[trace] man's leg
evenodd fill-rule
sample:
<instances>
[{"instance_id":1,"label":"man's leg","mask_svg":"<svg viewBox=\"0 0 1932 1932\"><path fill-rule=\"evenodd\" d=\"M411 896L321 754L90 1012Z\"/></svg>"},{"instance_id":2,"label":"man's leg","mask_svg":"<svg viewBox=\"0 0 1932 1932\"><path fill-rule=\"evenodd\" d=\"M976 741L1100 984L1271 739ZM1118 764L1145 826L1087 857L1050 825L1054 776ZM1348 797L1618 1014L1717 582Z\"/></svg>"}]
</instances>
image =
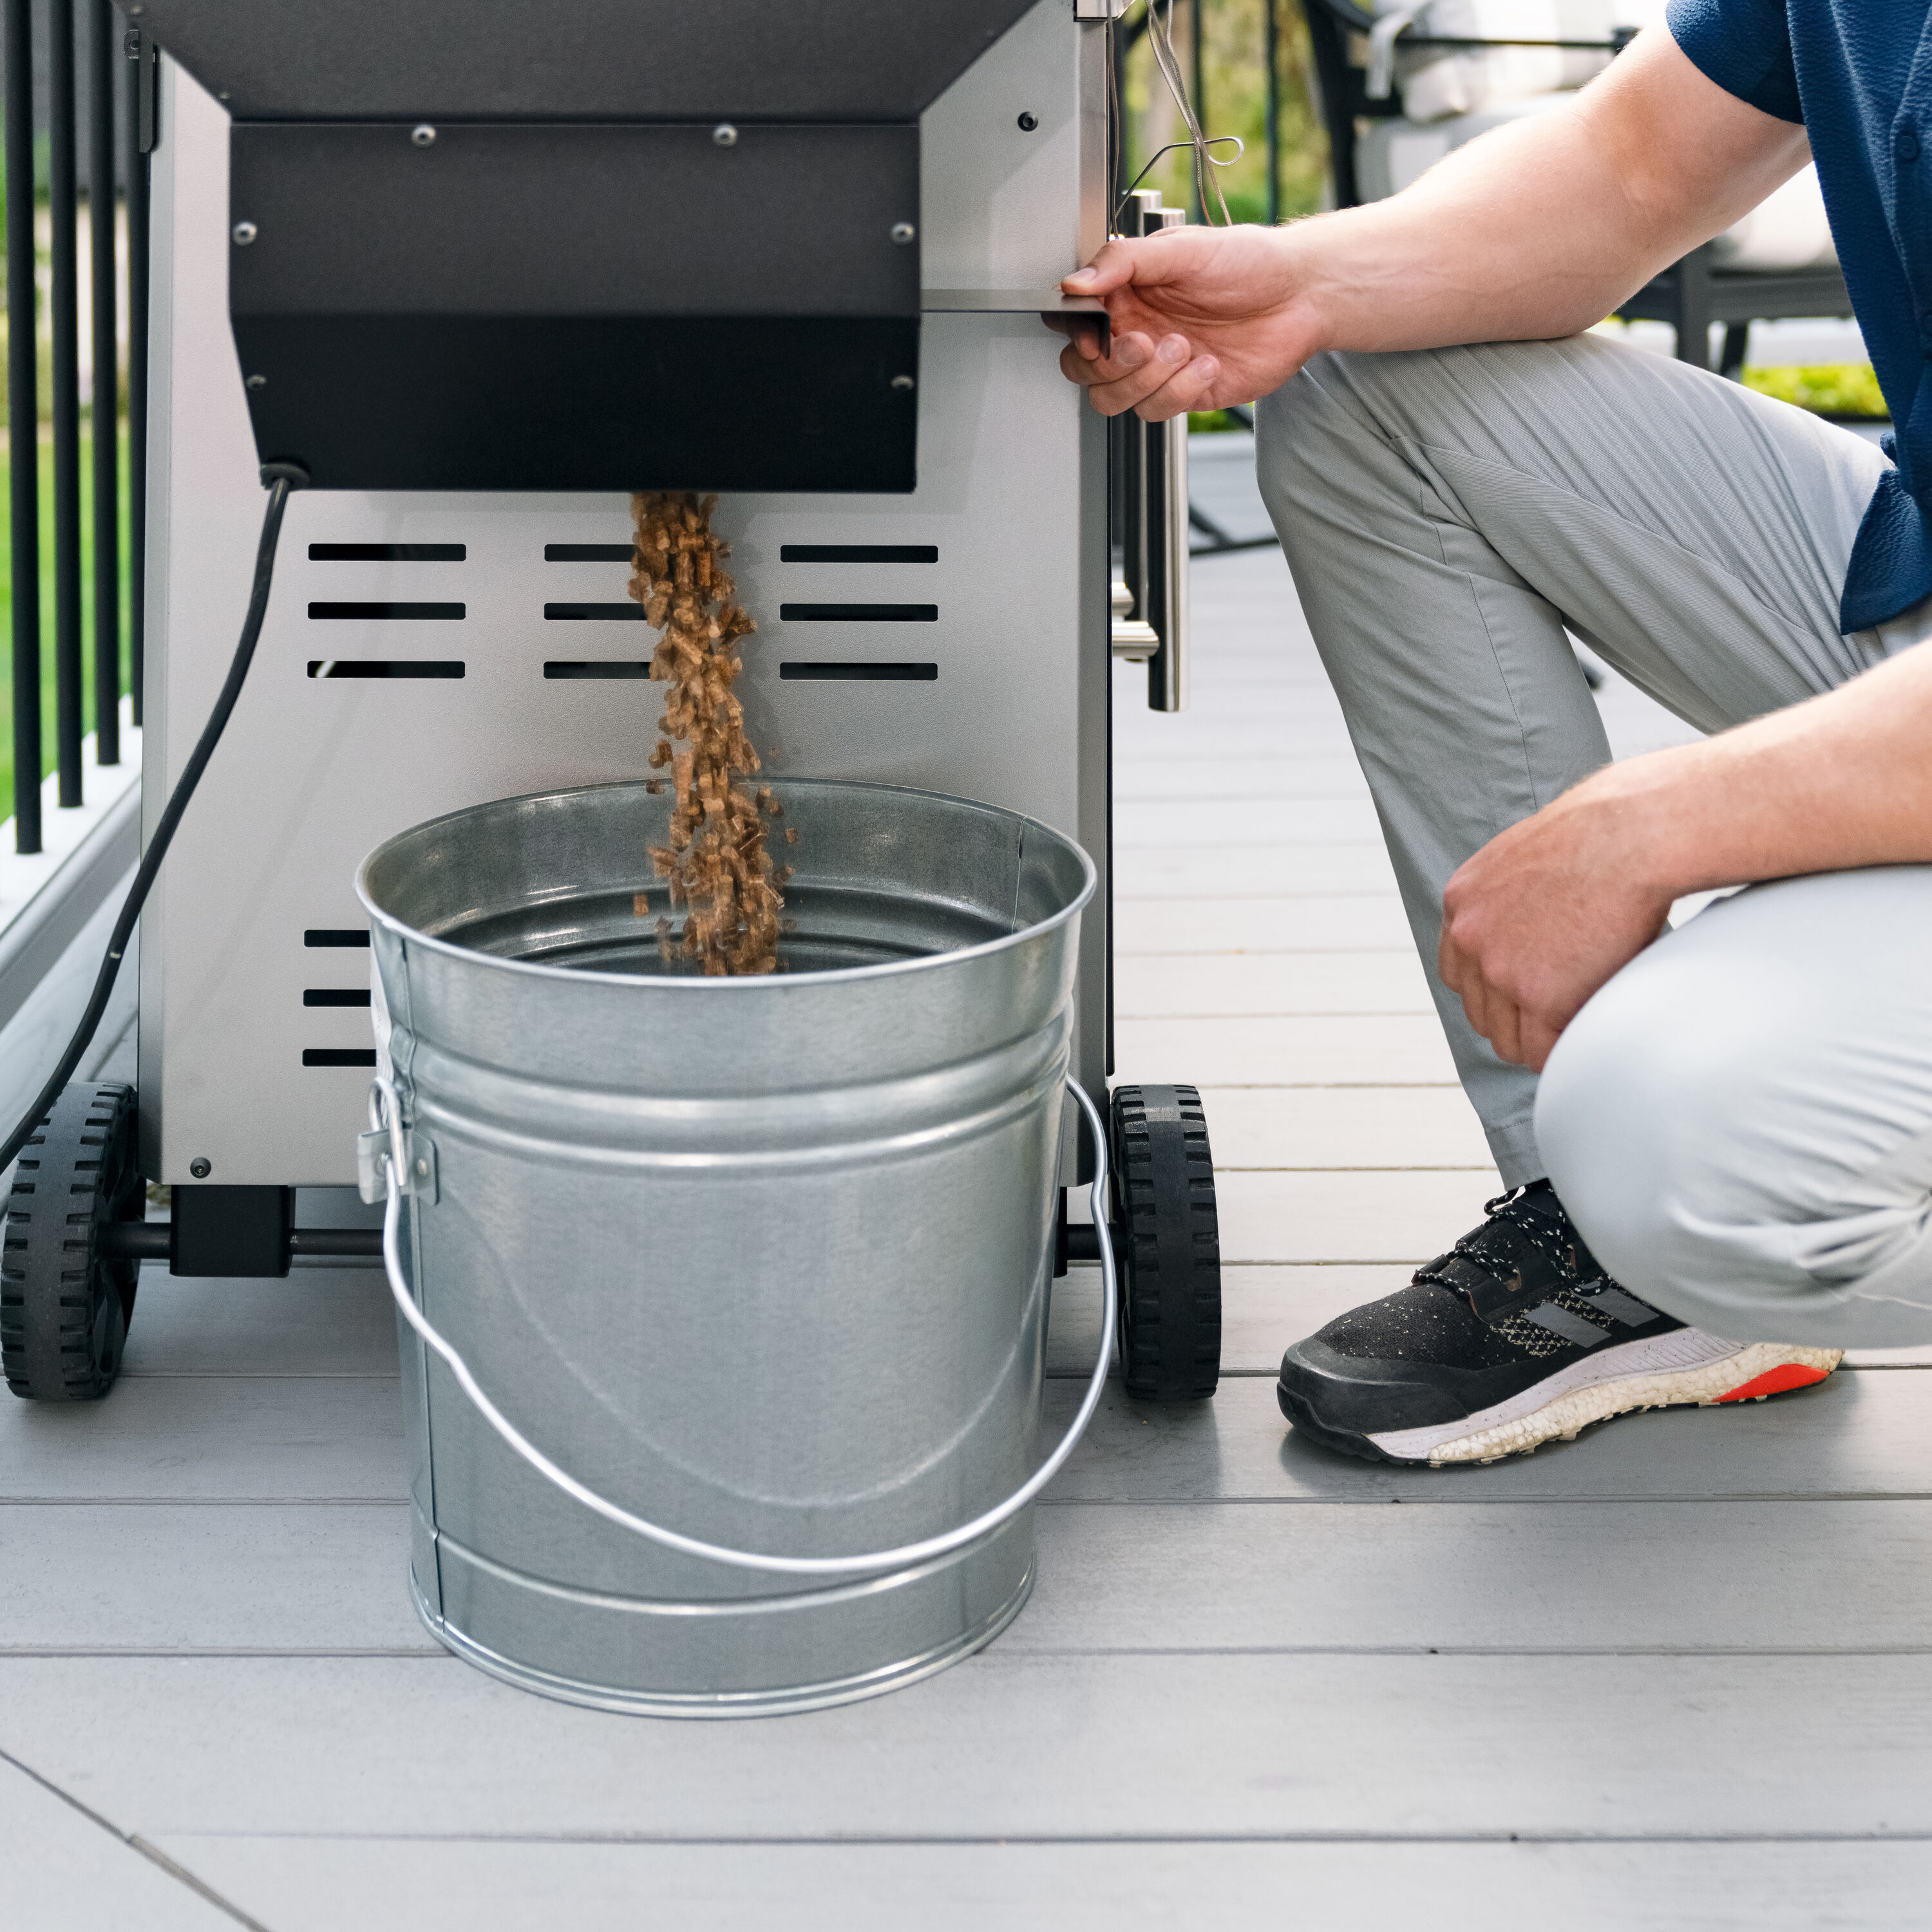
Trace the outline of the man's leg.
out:
<instances>
[{"instance_id":1,"label":"man's leg","mask_svg":"<svg viewBox=\"0 0 1932 1932\"><path fill-rule=\"evenodd\" d=\"M1604 987L1566 1030L1549 1063L1538 1106L1537 1132L1556 1189L1596 1254L1619 1282L1684 1322L1726 1336L1841 1347L1896 1346L1932 1341L1932 866L1899 866L1820 875L1760 885L1714 905L1636 958Z\"/></svg>"},{"instance_id":2,"label":"man's leg","mask_svg":"<svg viewBox=\"0 0 1932 1932\"><path fill-rule=\"evenodd\" d=\"M1443 885L1462 860L1608 758L1607 745L1564 627L1690 722L1716 729L1833 688L1905 639L1838 634L1837 606L1846 562L1883 460L1862 441L1692 369L1592 338L1406 355L1322 357L1262 406L1262 485L1378 808L1414 933L1432 982ZM1739 1400L1822 1379L1839 1359L1828 1322L1760 1330L1826 1340L1736 1340L1698 1326L1707 1302L1687 1293L1651 1304L1612 1277L1565 1210L1564 1192L1579 1189L1592 1227L1609 1231L1660 1172L1656 1153L1586 1130L1600 1053L1546 1115L1564 1141L1563 1174L1552 1189L1538 1142L1535 1078L1498 1060L1438 983L1436 996L1461 1073L1513 1193L1399 1293L1351 1312L1287 1351L1279 1399L1299 1432L1352 1453L1414 1463L1494 1460L1646 1406ZM1697 1171L1670 1197L1694 1223ZM1628 1163L1596 1184L1586 1171L1614 1154ZM1727 1097L1706 1094L1706 1120ZM1652 1112L1631 1100L1622 1120ZM1639 1236L1656 1230L1647 1203Z\"/></svg>"},{"instance_id":3,"label":"man's leg","mask_svg":"<svg viewBox=\"0 0 1932 1932\"><path fill-rule=\"evenodd\" d=\"M1509 1184L1543 1175L1533 1128L1535 1076L1498 1060L1434 975L1443 886L1456 866L1508 825L1538 809L1610 756L1599 718L1563 630L1566 624L1624 675L1700 729L1714 730L1833 688L1881 654L1875 637L1840 637L1836 614L1846 560L1884 459L1862 440L1675 361L1588 338L1403 354L1323 356L1259 406L1259 477L1318 646L1339 694L1383 825L1411 923L1462 1078Z\"/></svg>"}]
</instances>

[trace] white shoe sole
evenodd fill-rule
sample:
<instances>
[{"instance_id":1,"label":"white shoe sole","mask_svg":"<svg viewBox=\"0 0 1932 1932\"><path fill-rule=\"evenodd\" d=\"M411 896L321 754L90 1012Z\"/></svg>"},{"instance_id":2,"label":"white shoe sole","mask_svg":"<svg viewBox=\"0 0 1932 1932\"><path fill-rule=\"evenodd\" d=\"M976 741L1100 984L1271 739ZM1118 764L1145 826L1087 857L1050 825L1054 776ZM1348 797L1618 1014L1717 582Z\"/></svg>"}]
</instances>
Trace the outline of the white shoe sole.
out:
<instances>
[{"instance_id":1,"label":"white shoe sole","mask_svg":"<svg viewBox=\"0 0 1932 1932\"><path fill-rule=\"evenodd\" d=\"M1372 1435L1367 1438L1392 1458L1438 1466L1458 1462L1486 1462L1530 1450L1552 1439L1572 1440L1584 1426L1634 1410L1693 1403L1702 1406L1755 1399L1822 1381L1838 1366L1843 1351L1768 1343L1740 1346L1694 1328L1600 1350L1503 1402L1455 1421Z\"/></svg>"}]
</instances>

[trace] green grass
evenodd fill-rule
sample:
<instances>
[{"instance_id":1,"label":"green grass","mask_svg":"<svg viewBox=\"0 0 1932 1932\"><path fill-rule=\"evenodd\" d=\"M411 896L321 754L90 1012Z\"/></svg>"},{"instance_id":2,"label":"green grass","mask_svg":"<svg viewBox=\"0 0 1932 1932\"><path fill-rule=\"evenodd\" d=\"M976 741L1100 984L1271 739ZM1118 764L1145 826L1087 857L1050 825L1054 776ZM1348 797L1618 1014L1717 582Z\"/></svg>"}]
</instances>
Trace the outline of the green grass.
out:
<instances>
[{"instance_id":1,"label":"green grass","mask_svg":"<svg viewBox=\"0 0 1932 1932\"><path fill-rule=\"evenodd\" d=\"M1751 388L1822 416L1850 419L1886 420L1890 412L1870 364L1786 367L1747 367L1742 380Z\"/></svg>"},{"instance_id":2,"label":"green grass","mask_svg":"<svg viewBox=\"0 0 1932 1932\"><path fill-rule=\"evenodd\" d=\"M56 759L52 448L50 442L39 444L43 777L53 770ZM0 632L5 640L0 653L0 819L13 814L14 795L10 550L6 540L11 514L9 466L0 460ZM93 609L91 436L84 427L81 440L82 512L81 544L83 733L94 729L92 668L94 631ZM120 436L121 689L128 690L130 616L128 604L128 482L127 441L124 424Z\"/></svg>"}]
</instances>

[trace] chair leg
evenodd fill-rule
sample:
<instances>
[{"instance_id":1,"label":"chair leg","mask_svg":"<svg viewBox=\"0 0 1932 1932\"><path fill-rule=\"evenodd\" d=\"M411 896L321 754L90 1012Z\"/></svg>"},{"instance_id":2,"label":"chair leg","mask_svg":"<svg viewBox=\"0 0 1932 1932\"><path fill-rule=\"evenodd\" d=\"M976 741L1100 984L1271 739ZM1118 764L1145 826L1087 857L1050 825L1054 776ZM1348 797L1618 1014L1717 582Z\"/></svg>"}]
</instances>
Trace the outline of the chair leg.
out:
<instances>
[{"instance_id":1,"label":"chair leg","mask_svg":"<svg viewBox=\"0 0 1932 1932\"><path fill-rule=\"evenodd\" d=\"M1730 323L1725 329L1720 361L1720 373L1728 380L1740 382L1746 362L1750 326L1749 321Z\"/></svg>"},{"instance_id":2,"label":"chair leg","mask_svg":"<svg viewBox=\"0 0 1932 1932\"><path fill-rule=\"evenodd\" d=\"M1676 266L1676 352L1677 358L1709 368L1708 334L1711 322L1711 275L1708 244L1690 252Z\"/></svg>"}]
</instances>

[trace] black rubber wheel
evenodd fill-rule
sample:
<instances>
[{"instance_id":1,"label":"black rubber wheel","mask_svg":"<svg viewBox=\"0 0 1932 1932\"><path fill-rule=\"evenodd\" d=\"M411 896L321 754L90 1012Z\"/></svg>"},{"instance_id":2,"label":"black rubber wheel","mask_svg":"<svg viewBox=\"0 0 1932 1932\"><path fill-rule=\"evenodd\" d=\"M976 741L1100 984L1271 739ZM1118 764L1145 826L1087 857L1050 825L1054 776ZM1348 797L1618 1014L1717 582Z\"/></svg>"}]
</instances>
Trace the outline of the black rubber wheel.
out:
<instances>
[{"instance_id":1,"label":"black rubber wheel","mask_svg":"<svg viewBox=\"0 0 1932 1932\"><path fill-rule=\"evenodd\" d=\"M1210 1396L1218 1385L1221 1334L1220 1267L1214 1170L1204 1114L1197 1090L1189 1085L1116 1088L1112 1096L1113 1180L1121 1273L1122 1357L1128 1394L1141 1400L1180 1400Z\"/></svg>"},{"instance_id":2,"label":"black rubber wheel","mask_svg":"<svg viewBox=\"0 0 1932 1932\"><path fill-rule=\"evenodd\" d=\"M118 1372L138 1280L138 1261L108 1259L99 1252L95 1234L104 1222L143 1219L146 1202L136 1156L134 1090L121 1083L75 1082L66 1087L25 1146L16 1164L0 1250L0 1364L11 1392L25 1399L68 1402L97 1400L107 1394Z\"/></svg>"}]
</instances>

